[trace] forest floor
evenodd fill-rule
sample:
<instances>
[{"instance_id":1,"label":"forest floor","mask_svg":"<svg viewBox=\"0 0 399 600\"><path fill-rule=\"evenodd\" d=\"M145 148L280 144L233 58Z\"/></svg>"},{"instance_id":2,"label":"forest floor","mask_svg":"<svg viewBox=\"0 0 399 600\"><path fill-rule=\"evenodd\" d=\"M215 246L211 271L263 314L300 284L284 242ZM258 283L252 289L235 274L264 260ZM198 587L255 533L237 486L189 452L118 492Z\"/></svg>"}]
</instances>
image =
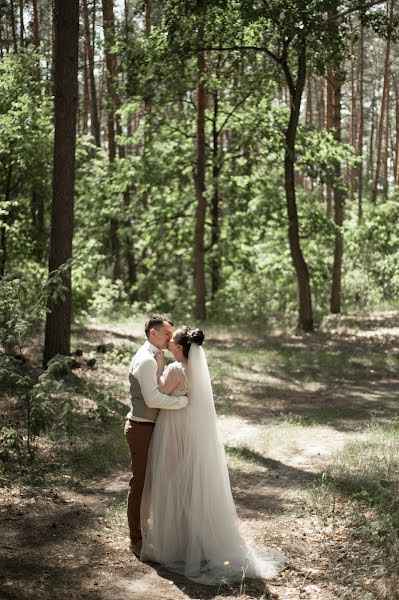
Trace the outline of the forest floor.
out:
<instances>
[{"instance_id":1,"label":"forest floor","mask_svg":"<svg viewBox=\"0 0 399 600\"><path fill-rule=\"evenodd\" d=\"M205 347L214 384L215 400L229 464L232 489L243 532L254 548L276 547L287 556L287 568L272 582L246 581L230 585L227 578L216 587L201 586L138 560L128 550L125 503L129 471L128 454L122 432L128 400L126 370L129 358L141 342L140 323L110 324L100 323L74 328L74 343L90 354L100 342L110 349L97 360L96 369L82 368L71 373L66 390L91 419L83 419L74 444L57 440L57 434L38 441L34 465L24 464L11 475L5 468L0 476L0 599L114 600L237 599L311 600L399 598L391 584L388 594L387 549L374 541L371 525L378 518L372 504L361 503L353 494L330 492L329 474L351 444L361 443L370 433L370 423L391 423L398 415L399 314L393 313L328 318L314 335L282 332L250 334L232 329L210 328ZM94 402L107 397L116 414L99 422ZM1 400L1 412L15 415L19 404L11 393ZM30 366L39 358L31 353Z\"/></svg>"}]
</instances>

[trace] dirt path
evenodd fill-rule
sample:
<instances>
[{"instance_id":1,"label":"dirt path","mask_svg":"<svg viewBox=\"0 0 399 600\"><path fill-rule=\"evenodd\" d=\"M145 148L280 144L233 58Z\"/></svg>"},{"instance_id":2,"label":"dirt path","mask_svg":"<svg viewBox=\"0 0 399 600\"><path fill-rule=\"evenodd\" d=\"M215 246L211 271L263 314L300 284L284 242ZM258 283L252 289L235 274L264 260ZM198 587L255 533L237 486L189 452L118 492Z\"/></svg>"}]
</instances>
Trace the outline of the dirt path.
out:
<instances>
[{"instance_id":1,"label":"dirt path","mask_svg":"<svg viewBox=\"0 0 399 600\"><path fill-rule=\"evenodd\" d=\"M270 383L270 374L259 375L253 382L250 376L242 384L248 392L248 401L244 401L239 390L235 410L220 410L220 427L227 451L233 493L244 534L256 549L266 546L278 547L288 558L289 567L275 580L266 585L258 581L232 586L221 584L217 589L201 586L138 561L127 549L125 515L125 499L128 471L120 468L104 479L80 482L66 480L62 486L54 473L35 485L17 486L9 485L1 489L0 599L153 600L236 598L273 598L277 600L329 600L349 598L353 600L373 600L378 598L378 571L382 560L375 550L354 536L349 500L337 500L333 507L313 504L309 490L316 475L322 473L345 443L359 435L366 422L365 414L328 413L324 423L314 417L327 407L329 411L342 408L343 397L372 407L388 418L391 411L392 393L398 382L393 371L384 366L378 371L369 368L367 378L338 380L328 372L322 384L287 379L282 387ZM340 347L350 352L362 345L365 352L373 336L362 335L359 343L345 330L340 332ZM327 340L320 337L316 339L294 338L282 343L303 344L316 352ZM378 339L385 352L394 352L399 340L388 326L388 338ZM255 417L261 386L269 386L261 420ZM280 420L275 417L283 409L285 414L297 414L297 420ZM224 390L235 383L222 375ZM304 416L312 416L313 422L304 422ZM269 347L277 342L269 339Z\"/></svg>"}]
</instances>

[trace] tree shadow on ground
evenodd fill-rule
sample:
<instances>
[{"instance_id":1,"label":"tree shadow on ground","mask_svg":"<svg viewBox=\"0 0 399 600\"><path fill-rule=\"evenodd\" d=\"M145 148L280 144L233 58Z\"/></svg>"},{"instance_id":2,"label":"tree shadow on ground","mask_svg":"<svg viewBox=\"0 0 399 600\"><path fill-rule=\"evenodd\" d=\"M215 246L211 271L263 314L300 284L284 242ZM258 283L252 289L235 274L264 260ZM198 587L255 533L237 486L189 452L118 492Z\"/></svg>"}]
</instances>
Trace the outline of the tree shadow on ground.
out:
<instances>
[{"instance_id":1,"label":"tree shadow on ground","mask_svg":"<svg viewBox=\"0 0 399 600\"><path fill-rule=\"evenodd\" d=\"M197 583L179 574L169 571L163 567L153 563L149 564L156 571L158 576L172 582L189 598L194 600L211 600L216 597L237 597L244 594L248 598L258 599L262 597L265 599L271 597L267 584L264 580L244 578L242 581L236 582L226 580L222 580L218 585L211 586Z\"/></svg>"}]
</instances>

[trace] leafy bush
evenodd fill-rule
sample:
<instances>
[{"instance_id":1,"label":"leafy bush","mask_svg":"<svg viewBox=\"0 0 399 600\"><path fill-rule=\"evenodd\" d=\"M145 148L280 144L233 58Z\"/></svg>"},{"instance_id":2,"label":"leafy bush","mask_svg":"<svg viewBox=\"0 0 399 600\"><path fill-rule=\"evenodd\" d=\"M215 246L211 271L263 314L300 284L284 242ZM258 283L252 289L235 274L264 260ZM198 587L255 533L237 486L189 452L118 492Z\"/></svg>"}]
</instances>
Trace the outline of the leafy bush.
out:
<instances>
[{"instance_id":1,"label":"leafy bush","mask_svg":"<svg viewBox=\"0 0 399 600\"><path fill-rule=\"evenodd\" d=\"M32 291L24 280L3 278L0 282L0 341L6 353L10 353L17 347L20 352L29 341L36 327L42 322L46 315L48 300L56 303L60 299L62 299L65 291L64 276L70 266L71 260L52 272L37 291L37 296L32 299Z\"/></svg>"}]
</instances>

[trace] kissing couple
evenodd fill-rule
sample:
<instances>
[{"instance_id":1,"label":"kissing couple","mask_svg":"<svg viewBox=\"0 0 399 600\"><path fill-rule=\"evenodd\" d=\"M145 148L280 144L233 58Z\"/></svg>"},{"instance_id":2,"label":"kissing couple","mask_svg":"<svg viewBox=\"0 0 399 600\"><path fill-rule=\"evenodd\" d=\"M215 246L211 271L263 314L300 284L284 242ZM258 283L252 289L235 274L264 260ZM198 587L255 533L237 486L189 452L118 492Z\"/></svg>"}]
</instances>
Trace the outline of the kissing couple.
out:
<instances>
[{"instance_id":1,"label":"kissing couple","mask_svg":"<svg viewBox=\"0 0 399 600\"><path fill-rule=\"evenodd\" d=\"M218 428L211 382L206 358L203 348L204 332L184 326L173 332L173 323L166 316L154 315L145 324L146 340L134 356L129 366L129 377L132 408L127 417L125 432L131 455L132 475L129 486L127 512L132 551L143 561L155 562L196 582L210 585L220 583L221 579L240 580L244 577L271 579L282 569L282 556L276 551L265 549L260 554L253 551L240 534L238 517L232 496L226 458ZM175 361L166 367L163 352L166 348L174 355Z\"/></svg>"}]
</instances>

